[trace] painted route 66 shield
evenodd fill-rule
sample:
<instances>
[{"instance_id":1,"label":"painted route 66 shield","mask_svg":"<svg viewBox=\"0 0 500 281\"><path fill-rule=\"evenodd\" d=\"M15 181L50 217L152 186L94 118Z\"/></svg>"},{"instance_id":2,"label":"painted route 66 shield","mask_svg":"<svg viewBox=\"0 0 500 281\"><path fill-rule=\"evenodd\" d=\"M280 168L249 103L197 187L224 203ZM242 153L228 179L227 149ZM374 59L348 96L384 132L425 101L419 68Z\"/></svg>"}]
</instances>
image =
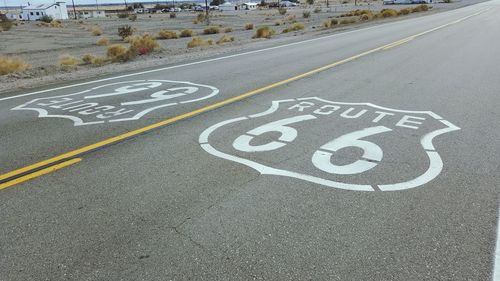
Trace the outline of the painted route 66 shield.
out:
<instances>
[{"instance_id":1,"label":"painted route 66 shield","mask_svg":"<svg viewBox=\"0 0 500 281\"><path fill-rule=\"evenodd\" d=\"M443 162L433 143L434 137L460 129L431 111L410 111L387 108L368 103L350 103L334 102L314 97L275 101L271 103L271 107L261 113L225 120L206 129L199 137L200 146L212 155L248 166L263 174L289 177L326 186L350 190L367 191L391 191L408 189L424 185L438 176L443 168Z\"/></svg>"},{"instance_id":2,"label":"painted route 66 shield","mask_svg":"<svg viewBox=\"0 0 500 281\"><path fill-rule=\"evenodd\" d=\"M52 117L68 119L73 121L75 126L136 120L155 110L176 105L195 102L209 98L218 94L219 90L215 87L188 82L164 80L135 80L108 84L95 87L75 93L35 99L11 109L14 110L30 110L37 111L40 117Z\"/></svg>"}]
</instances>

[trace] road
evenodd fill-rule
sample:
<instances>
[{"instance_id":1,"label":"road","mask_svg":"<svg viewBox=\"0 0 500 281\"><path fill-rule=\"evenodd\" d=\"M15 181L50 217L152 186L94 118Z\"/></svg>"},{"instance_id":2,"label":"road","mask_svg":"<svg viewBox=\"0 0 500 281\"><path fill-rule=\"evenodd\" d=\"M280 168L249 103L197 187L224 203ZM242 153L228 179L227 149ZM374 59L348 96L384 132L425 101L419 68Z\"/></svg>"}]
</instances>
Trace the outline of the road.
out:
<instances>
[{"instance_id":1,"label":"road","mask_svg":"<svg viewBox=\"0 0 500 281\"><path fill-rule=\"evenodd\" d=\"M500 55L500 1L495 0L451 11L351 31L245 53L44 88L28 92L14 92L0 97L0 211L0 280L493 280L497 229L500 152L498 59Z\"/></svg>"}]
</instances>

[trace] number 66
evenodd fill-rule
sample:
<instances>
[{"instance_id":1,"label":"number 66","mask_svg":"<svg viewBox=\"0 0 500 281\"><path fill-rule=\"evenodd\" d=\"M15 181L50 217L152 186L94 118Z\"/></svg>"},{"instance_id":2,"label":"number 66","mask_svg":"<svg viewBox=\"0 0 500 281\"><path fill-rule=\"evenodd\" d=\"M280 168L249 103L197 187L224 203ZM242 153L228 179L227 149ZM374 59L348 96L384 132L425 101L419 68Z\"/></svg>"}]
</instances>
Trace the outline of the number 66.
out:
<instances>
[{"instance_id":1,"label":"number 66","mask_svg":"<svg viewBox=\"0 0 500 281\"><path fill-rule=\"evenodd\" d=\"M335 139L321 146L319 150L315 151L312 157L312 162L314 166L323 171L335 174L355 174L364 172L373 168L382 160L383 152L381 148L374 143L359 139L369 136L381 133L392 131L392 129L382 126L375 126L346 134ZM271 151L280 148L293 141L297 136L297 130L287 125L307 120L316 119L314 115L303 115L284 119L265 124L249 131L245 134L238 137L233 143L233 147L238 150L246 152L254 152ZM363 158L346 165L337 165L330 163L334 152L346 147L357 147L363 150ZM250 143L254 138L268 132L277 132L281 134L277 141L272 141L266 144L253 146Z\"/></svg>"}]
</instances>

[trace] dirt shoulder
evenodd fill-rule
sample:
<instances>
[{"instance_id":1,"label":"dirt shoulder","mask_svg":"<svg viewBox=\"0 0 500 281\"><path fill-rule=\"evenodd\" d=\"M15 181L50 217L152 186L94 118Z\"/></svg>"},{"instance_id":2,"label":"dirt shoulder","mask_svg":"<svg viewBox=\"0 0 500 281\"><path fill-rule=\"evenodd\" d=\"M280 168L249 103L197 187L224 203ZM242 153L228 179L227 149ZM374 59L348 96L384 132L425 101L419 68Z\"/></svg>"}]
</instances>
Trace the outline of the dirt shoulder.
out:
<instances>
[{"instance_id":1,"label":"dirt shoulder","mask_svg":"<svg viewBox=\"0 0 500 281\"><path fill-rule=\"evenodd\" d=\"M280 15L276 9L241 12L216 12L212 15L210 25L219 27L221 34L202 35L206 25L202 23L194 24L197 14L193 12L179 12L175 18L169 18L169 14L138 15L138 20L120 19L115 15L100 19L76 20L65 21L62 28L39 26L38 22L26 22L0 33L0 56L17 56L33 66L31 70L0 76L0 93L5 94L14 90L16 91L68 81L101 77L121 72L134 71L201 59L239 52L285 44L352 29L420 16L449 10L480 2L481 0L431 4L432 10L425 12L413 13L392 18L386 18L341 25L337 25L333 28L324 28L324 22L356 9L364 9L376 12L388 8L397 10L414 7L416 5L382 5L378 1L355 6L351 4L333 5L328 10L325 6L319 11L312 7L288 9L286 15ZM58 63L59 58L65 54L79 58L86 54L105 56L107 46L97 46L96 42L105 36L112 43L125 44L117 33L117 28L124 25L131 25L135 30L135 34L149 33L156 36L161 28L179 31L189 28L206 40L212 39L215 43L223 34L235 39L231 42L196 48L187 48L187 43L193 38L183 38L164 40L158 40L162 48L149 55L139 56L132 60L124 63L108 63L98 67L90 65L80 65L62 68ZM270 39L252 39L258 26L269 26L277 33ZM304 30L283 33L284 29L289 28L295 22L303 24ZM97 26L103 33L99 36L92 35L92 28ZM246 25L251 22L255 29L247 30ZM310 17L304 18L304 11L310 11Z\"/></svg>"}]
</instances>

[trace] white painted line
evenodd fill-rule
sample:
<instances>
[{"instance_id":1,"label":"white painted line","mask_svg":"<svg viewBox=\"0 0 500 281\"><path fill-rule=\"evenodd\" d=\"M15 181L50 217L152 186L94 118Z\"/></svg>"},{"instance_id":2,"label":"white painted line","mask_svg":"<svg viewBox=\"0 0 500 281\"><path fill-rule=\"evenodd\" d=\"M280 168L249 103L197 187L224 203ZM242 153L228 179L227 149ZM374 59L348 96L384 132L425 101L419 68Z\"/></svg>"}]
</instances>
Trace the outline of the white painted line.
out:
<instances>
[{"instance_id":1,"label":"white painted line","mask_svg":"<svg viewBox=\"0 0 500 281\"><path fill-rule=\"evenodd\" d=\"M306 40L272 47L225 56L177 65L133 73L95 80L79 83L38 91L2 98L0 98L0 101L2 101L44 93L59 90L102 82L123 78L139 75L174 69L179 68L211 62L232 58L268 51L298 45L304 44L316 41L328 39L348 34L360 32L368 30L380 28L405 22L419 21L423 18L431 17L439 15L445 15L451 13L458 13L463 9L480 4L473 5L437 14L433 14L417 18L408 19L394 22L381 24L373 26L334 34Z\"/></svg>"},{"instance_id":2,"label":"white painted line","mask_svg":"<svg viewBox=\"0 0 500 281\"><path fill-rule=\"evenodd\" d=\"M497 215L497 230L496 247L494 259L494 260L493 281L500 281L500 244L499 246L500 240L500 205L499 208Z\"/></svg>"}]
</instances>

